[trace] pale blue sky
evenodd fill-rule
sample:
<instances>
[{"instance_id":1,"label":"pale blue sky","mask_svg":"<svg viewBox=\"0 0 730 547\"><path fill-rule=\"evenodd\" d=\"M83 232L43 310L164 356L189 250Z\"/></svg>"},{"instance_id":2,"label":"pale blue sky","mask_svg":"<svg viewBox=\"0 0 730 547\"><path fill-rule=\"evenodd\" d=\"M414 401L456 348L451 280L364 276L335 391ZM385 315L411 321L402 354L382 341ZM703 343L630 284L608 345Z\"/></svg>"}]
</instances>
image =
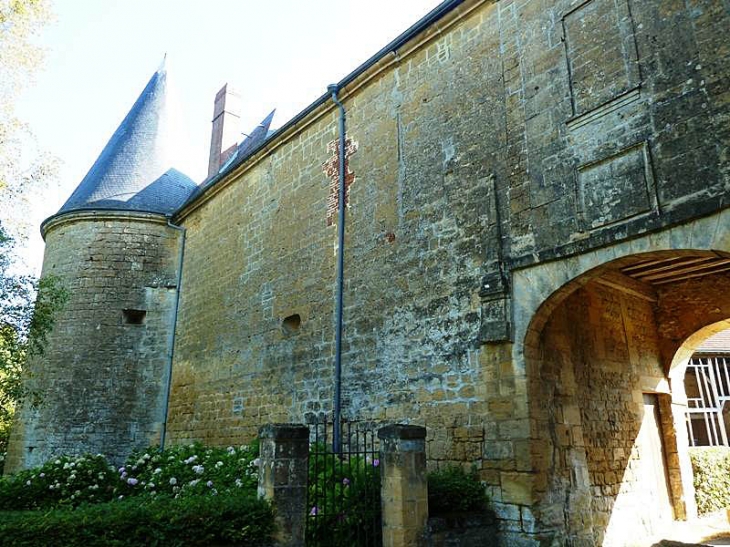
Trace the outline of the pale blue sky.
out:
<instances>
[{"instance_id":1,"label":"pale blue sky","mask_svg":"<svg viewBox=\"0 0 730 547\"><path fill-rule=\"evenodd\" d=\"M18 106L20 118L29 123L41 146L62 160L61 186L36 205L35 224L56 211L78 184L167 52L168 74L182 108L183 123L190 142L190 164L179 166L198 182L205 176L213 102L216 91L227 81L238 86L243 99L242 132L253 128L272 108L278 108L273 127L281 125L326 91L326 86L343 77L438 4L439 0L270 0L266 2L242 0L54 0L55 22L46 28L41 38L48 51L43 70L38 74L35 84L24 93ZM32 244L30 263L40 264L42 248L39 236Z\"/></svg>"}]
</instances>

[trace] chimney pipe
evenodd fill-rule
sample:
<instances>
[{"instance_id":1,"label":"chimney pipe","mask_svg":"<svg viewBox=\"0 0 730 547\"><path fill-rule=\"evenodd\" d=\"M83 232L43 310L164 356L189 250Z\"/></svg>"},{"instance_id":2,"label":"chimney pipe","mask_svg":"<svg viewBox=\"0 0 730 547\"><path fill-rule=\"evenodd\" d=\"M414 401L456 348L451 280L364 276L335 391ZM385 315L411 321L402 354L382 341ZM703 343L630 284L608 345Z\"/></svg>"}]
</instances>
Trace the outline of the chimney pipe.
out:
<instances>
[{"instance_id":1,"label":"chimney pipe","mask_svg":"<svg viewBox=\"0 0 730 547\"><path fill-rule=\"evenodd\" d=\"M216 95L214 107L208 175L209 178L217 174L220 168L235 150L237 145L240 132L240 121L241 99L239 94L233 87L226 84Z\"/></svg>"}]
</instances>

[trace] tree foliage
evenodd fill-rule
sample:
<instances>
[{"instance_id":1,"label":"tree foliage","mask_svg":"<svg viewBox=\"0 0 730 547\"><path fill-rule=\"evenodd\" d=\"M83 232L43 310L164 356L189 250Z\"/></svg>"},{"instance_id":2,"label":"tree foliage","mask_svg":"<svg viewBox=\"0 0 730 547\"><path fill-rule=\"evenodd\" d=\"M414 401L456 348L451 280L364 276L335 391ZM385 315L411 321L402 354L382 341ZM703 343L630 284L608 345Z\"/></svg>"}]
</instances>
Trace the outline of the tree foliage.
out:
<instances>
[{"instance_id":1,"label":"tree foliage","mask_svg":"<svg viewBox=\"0 0 730 547\"><path fill-rule=\"evenodd\" d=\"M32 80L43 58L43 50L35 41L40 30L49 21L51 16L49 0L0 0L0 217L4 224L4 236L11 235L14 239L24 238L28 227L24 220L28 217L29 197L41 190L54 178L57 168L57 160L48 154L40 151L29 127L16 116L15 107L19 94Z\"/></svg>"},{"instance_id":2,"label":"tree foliage","mask_svg":"<svg viewBox=\"0 0 730 547\"><path fill-rule=\"evenodd\" d=\"M17 259L16 243L26 236L29 198L43 190L54 177L56 162L50 156L39 151L29 127L16 117L15 106L20 92L30 83L42 60L44 50L35 42L39 32L50 19L50 0L0 0L0 452L4 452L15 407L27 393L21 380L28 358L43 351L47 335L52 327L54 314L67 298L67 294L54 277L47 277L39 281L32 275L24 273Z\"/></svg>"},{"instance_id":3,"label":"tree foliage","mask_svg":"<svg viewBox=\"0 0 730 547\"><path fill-rule=\"evenodd\" d=\"M12 252L13 240L7 236L0 223L0 453L5 451L15 407L26 396L32 396L37 404L37 395L28 391L23 381L28 358L42 354L46 345L48 335L53 327L56 313L64 304L68 297L68 293L56 276L46 276L38 280L28 275L12 273Z\"/></svg>"},{"instance_id":4,"label":"tree foliage","mask_svg":"<svg viewBox=\"0 0 730 547\"><path fill-rule=\"evenodd\" d=\"M34 38L48 21L50 17L49 0L0 0L0 50L2 54L0 58L0 73L4 76L0 81L0 108L12 108L12 102L42 61L43 50L32 42Z\"/></svg>"}]
</instances>

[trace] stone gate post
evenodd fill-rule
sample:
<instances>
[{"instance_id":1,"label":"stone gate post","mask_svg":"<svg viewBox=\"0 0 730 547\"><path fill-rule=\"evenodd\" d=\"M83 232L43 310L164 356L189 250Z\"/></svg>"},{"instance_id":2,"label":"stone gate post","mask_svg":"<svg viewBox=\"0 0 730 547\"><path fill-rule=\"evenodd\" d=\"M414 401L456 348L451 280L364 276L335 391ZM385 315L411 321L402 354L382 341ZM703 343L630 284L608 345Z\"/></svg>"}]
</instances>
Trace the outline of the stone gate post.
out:
<instances>
[{"instance_id":1,"label":"stone gate post","mask_svg":"<svg viewBox=\"0 0 730 547\"><path fill-rule=\"evenodd\" d=\"M258 490L259 496L272 502L276 509L276 520L277 530L275 538L278 545L285 547L303 547L305 543L305 535L308 474L309 430L307 426L296 424L269 424L261 427L259 431L260 445L260 460L258 480Z\"/></svg>"},{"instance_id":2,"label":"stone gate post","mask_svg":"<svg viewBox=\"0 0 730 547\"><path fill-rule=\"evenodd\" d=\"M424 545L428 514L428 501L425 446L426 428L408 425L392 425L381 428L378 432L378 436L381 441L380 449L383 547L419 547Z\"/></svg>"}]
</instances>

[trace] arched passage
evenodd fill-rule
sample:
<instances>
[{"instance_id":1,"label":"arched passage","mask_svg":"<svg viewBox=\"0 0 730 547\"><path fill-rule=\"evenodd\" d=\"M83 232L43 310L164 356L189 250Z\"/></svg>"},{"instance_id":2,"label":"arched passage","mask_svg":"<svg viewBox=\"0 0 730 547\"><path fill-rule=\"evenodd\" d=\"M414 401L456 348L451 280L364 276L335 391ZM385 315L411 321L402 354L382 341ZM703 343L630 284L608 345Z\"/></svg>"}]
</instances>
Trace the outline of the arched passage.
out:
<instances>
[{"instance_id":1,"label":"arched passage","mask_svg":"<svg viewBox=\"0 0 730 547\"><path fill-rule=\"evenodd\" d=\"M630 254L616 258L580 274L557 289L538 308L526 330L522 349L527 379L533 442L534 498L541 528L579 543L608 546L629 545L639 537L659 536L675 518L682 519L694 511L684 415L686 404L682 382L684 366L679 356L692 345L693 334L730 318L730 259L724 251L686 249Z\"/></svg>"}]
</instances>

